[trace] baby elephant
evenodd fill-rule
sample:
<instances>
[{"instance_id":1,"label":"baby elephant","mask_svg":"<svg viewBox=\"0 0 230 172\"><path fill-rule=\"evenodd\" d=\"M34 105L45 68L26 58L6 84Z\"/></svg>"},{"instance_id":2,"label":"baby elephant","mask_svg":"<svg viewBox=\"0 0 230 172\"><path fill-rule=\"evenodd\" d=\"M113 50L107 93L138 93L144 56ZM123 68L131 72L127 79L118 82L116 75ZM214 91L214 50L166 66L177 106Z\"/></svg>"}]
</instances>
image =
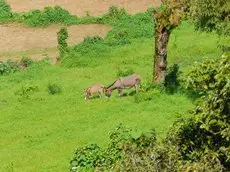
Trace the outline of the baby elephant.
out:
<instances>
[{"instance_id":1,"label":"baby elephant","mask_svg":"<svg viewBox=\"0 0 230 172\"><path fill-rule=\"evenodd\" d=\"M102 97L105 86L101 84L96 84L84 90L85 96L85 100L89 99L92 95L92 94L97 93L98 93L100 98Z\"/></svg>"}]
</instances>

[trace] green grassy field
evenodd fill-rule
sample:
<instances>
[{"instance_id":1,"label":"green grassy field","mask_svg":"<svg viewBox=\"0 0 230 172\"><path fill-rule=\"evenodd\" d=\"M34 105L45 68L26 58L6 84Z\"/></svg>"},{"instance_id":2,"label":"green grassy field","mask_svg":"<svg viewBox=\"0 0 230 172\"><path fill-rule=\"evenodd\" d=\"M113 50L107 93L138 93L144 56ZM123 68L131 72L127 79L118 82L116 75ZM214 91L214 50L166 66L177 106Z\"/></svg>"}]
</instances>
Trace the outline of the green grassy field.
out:
<instances>
[{"instance_id":1,"label":"green grassy field","mask_svg":"<svg viewBox=\"0 0 230 172\"><path fill-rule=\"evenodd\" d=\"M148 38L133 39L131 44L123 46L118 46L110 50L109 56L98 59L99 63L95 66L91 67L67 68L58 66L52 66L43 62L35 63L26 70L5 76L0 77L0 154L0 171L39 171L68 171L69 162L76 147L91 143L97 143L102 146L106 145L108 138L108 133L117 125L121 123L133 129L135 135L148 131L152 128L156 128L157 136L160 138L164 137L170 126L177 117L193 107L192 101L187 95L180 93L170 95L165 93L161 93L157 90L151 90L152 100L137 103L134 96L129 96L118 98L117 92L114 92L111 98L95 99L89 101L85 101L83 95L83 89L95 83L101 83L108 85L116 79L118 70L131 69L142 76L143 83L151 82L152 66L153 40ZM212 34L194 32L192 25L187 23L183 23L180 28L173 32L169 45L169 64L178 63L182 71L186 72L191 65L196 61L202 60L205 57L211 58L219 56L220 52L217 48L216 44L218 37ZM30 95L29 98L21 98L14 94L24 86L37 86L39 90ZM56 83L61 86L62 92L57 95L50 95L47 91L47 85L50 83Z\"/></svg>"}]
</instances>

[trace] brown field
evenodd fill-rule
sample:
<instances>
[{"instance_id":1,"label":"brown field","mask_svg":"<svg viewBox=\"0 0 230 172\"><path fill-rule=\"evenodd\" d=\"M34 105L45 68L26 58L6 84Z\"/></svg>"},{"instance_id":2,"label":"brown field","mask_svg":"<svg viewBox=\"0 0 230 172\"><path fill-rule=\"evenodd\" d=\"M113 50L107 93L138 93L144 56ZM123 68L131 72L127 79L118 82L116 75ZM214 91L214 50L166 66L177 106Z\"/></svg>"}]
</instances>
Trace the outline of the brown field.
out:
<instances>
[{"instance_id":1,"label":"brown field","mask_svg":"<svg viewBox=\"0 0 230 172\"><path fill-rule=\"evenodd\" d=\"M133 14L139 12L145 11L148 7L154 7L159 6L161 0L20 0L7 0L8 2L11 6L13 10L18 12L27 11L33 9L42 9L46 6L53 6L58 5L66 9L71 12L71 13L79 16L83 16L88 12L92 15L100 15L108 11L108 9L111 5L115 5L119 7L124 7L129 13Z\"/></svg>"},{"instance_id":2,"label":"brown field","mask_svg":"<svg viewBox=\"0 0 230 172\"><path fill-rule=\"evenodd\" d=\"M10 57L14 59L20 58L23 54L31 56L33 58L39 58L39 54L51 55L50 54L54 55L56 51L57 41L57 33L61 27L59 25L55 25L45 28L29 28L23 25L19 24L5 24L0 26L0 35L1 39L0 44L0 60L6 59ZM88 25L77 25L68 27L68 31L69 35L68 43L71 45L81 42L86 36L91 36L98 35L102 37L106 35L110 28L111 27L103 25L95 24L90 24ZM18 56L14 54L19 54Z\"/></svg>"},{"instance_id":3,"label":"brown field","mask_svg":"<svg viewBox=\"0 0 230 172\"><path fill-rule=\"evenodd\" d=\"M46 56L57 57L57 32L61 26L55 25L45 28L30 28L25 26L21 24L4 24L0 26L0 35L1 39L0 44L0 60L13 59L18 59L23 56L27 56L34 59L40 59ZM128 12L132 14L145 11L148 7L157 6L159 5L161 0L22 0L24 1L16 0L7 0L11 6L13 11L19 12L26 11L33 9L41 9L47 6L53 6L57 5L61 6L69 11L73 14L80 16L84 16L87 12L91 15L100 15L108 11L108 9L111 5L115 5L119 7L124 7ZM98 35L103 37L106 35L110 28L109 26L99 25L81 25L77 26L71 26L68 28L69 34L68 44L72 45L80 42L87 36L91 36Z\"/></svg>"}]
</instances>

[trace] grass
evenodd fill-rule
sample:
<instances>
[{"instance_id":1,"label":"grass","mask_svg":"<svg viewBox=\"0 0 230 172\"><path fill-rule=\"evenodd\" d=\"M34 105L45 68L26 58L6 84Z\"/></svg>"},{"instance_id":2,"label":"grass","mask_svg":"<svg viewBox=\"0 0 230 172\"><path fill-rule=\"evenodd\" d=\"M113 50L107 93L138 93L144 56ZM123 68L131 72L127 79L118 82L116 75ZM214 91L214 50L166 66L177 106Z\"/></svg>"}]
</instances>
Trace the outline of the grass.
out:
<instances>
[{"instance_id":1,"label":"grass","mask_svg":"<svg viewBox=\"0 0 230 172\"><path fill-rule=\"evenodd\" d=\"M109 71L110 65L95 68L81 69L67 69L49 66L32 66L30 70L7 77L1 77L1 84L0 99L1 105L1 132L0 136L1 142L1 167L4 172L13 162L15 171L66 171L73 151L75 147L91 143L98 143L103 146L107 143L108 131L112 130L117 124L121 123L134 129L136 134L147 131L152 128L155 128L159 136L163 137L172 122L176 117L178 113L182 113L192 107L191 101L186 97L179 94L171 95L156 93L152 101L148 102L135 103L133 95L119 99L114 92L112 99L95 99L91 101L84 101L83 96L83 88L96 81L105 83L109 83L113 81L111 73L106 73L102 74L105 70ZM38 85L39 91L29 96L30 97L19 102L18 97L14 93L22 87L28 85ZM62 84L63 92L59 95L52 96L47 93L46 86L50 81ZM180 110L182 105L185 110ZM99 76L95 80L94 76ZM140 68L136 71L142 71Z\"/></svg>"},{"instance_id":2,"label":"grass","mask_svg":"<svg viewBox=\"0 0 230 172\"><path fill-rule=\"evenodd\" d=\"M99 143L99 145L106 145L109 131L113 129L117 124L122 123L127 126L133 128L136 134L148 131L152 128L155 128L159 137L163 138L170 126L179 114L182 114L193 107L192 102L187 96L180 93L169 95L165 93L159 93L156 89L151 93L153 97L151 101L143 101L136 104L134 96L130 96L118 98L115 91L111 99L94 99L90 101L84 101L83 94L83 89L97 82L108 85L116 79L119 69L131 69L138 73L142 76L144 84L151 79L152 65L152 39L146 38L141 38L132 41L132 43L122 47L118 46L111 50L108 56L98 59L100 63L92 67L68 68L56 66L52 66L41 62L35 63L29 68L21 72L17 72L7 76L0 77L0 103L1 113L0 117L1 125L0 142L1 152L1 171L8 171L12 168L17 171L66 171L72 154L75 147L91 143ZM192 26L185 22L181 28L173 33L169 46L169 62L171 64L177 61L184 72L195 60L200 60L204 57L215 57L220 53L215 45L217 37L211 34L200 34L193 32ZM15 94L22 86L29 86L38 85L39 91L29 95L29 98L21 99ZM50 83L56 83L61 86L62 92L57 95L50 95L47 91L47 85Z\"/></svg>"},{"instance_id":3,"label":"grass","mask_svg":"<svg viewBox=\"0 0 230 172\"><path fill-rule=\"evenodd\" d=\"M61 66L52 66L43 62L38 62L33 64L28 69L5 76L0 76L0 126L1 130L0 135L0 171L68 171L69 160L72 156L74 148L80 146L91 143L97 143L102 146L107 145L108 132L121 123L133 129L135 135L149 131L152 127L156 129L158 138L164 137L170 126L177 117L193 107L192 101L189 97L182 93L178 93L171 95L154 90L148 93L152 95L151 101L135 101L135 96L128 96L121 98L117 98L117 93L113 93L112 98L94 99L89 101L85 101L83 95L83 89L97 82L108 85L116 79L119 72L124 69L132 70L142 76L143 83L147 83L151 80L153 43L152 35L145 30L141 32L127 31L134 26L132 25L125 26L130 21L129 17L121 21L121 27L113 23L115 30L109 33L107 39L91 47L92 43L83 43L71 48L71 53L64 59ZM187 22L183 22L181 27L173 32L169 44L169 64L178 63L182 71L186 72L195 61L199 61L206 57L211 58L218 57L221 52L216 45L218 38L216 35L209 33L195 33L192 25ZM51 83L56 83L62 90L60 94L50 95L47 91L47 86ZM25 97L21 97L15 93L19 91L22 87L27 88L35 87L39 89L35 92L30 93ZM120 40L125 42L113 42L114 35L123 36ZM124 27L125 32L120 33L119 28ZM123 40L127 35L122 34L128 34L129 41ZM142 28L146 28L150 32L149 24ZM107 41L114 43L112 47L105 41ZM66 68L71 66L77 66L77 68ZM137 15L141 20L144 18ZM142 36L142 33L147 34Z\"/></svg>"}]
</instances>

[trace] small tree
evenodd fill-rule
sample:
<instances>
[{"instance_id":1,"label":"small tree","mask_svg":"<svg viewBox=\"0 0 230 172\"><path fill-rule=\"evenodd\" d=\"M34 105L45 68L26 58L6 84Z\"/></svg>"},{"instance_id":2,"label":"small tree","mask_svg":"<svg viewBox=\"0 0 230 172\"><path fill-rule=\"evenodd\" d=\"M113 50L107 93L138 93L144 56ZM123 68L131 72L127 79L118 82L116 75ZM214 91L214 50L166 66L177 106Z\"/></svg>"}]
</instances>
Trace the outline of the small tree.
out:
<instances>
[{"instance_id":1,"label":"small tree","mask_svg":"<svg viewBox=\"0 0 230 172\"><path fill-rule=\"evenodd\" d=\"M183 4L184 4L184 0L163 0L163 2L161 6L156 10L154 10L155 30L155 49L154 62L153 69L154 67L153 76L153 82L159 83L164 81L166 72L167 64L167 46L172 30L178 26L180 22L181 18L184 13L184 9Z\"/></svg>"},{"instance_id":2,"label":"small tree","mask_svg":"<svg viewBox=\"0 0 230 172\"><path fill-rule=\"evenodd\" d=\"M67 41L68 36L68 32L66 27L62 27L58 33L57 32L58 38L58 44L59 56L58 60L59 62L60 58L62 58L67 51L68 45L66 39Z\"/></svg>"}]
</instances>

